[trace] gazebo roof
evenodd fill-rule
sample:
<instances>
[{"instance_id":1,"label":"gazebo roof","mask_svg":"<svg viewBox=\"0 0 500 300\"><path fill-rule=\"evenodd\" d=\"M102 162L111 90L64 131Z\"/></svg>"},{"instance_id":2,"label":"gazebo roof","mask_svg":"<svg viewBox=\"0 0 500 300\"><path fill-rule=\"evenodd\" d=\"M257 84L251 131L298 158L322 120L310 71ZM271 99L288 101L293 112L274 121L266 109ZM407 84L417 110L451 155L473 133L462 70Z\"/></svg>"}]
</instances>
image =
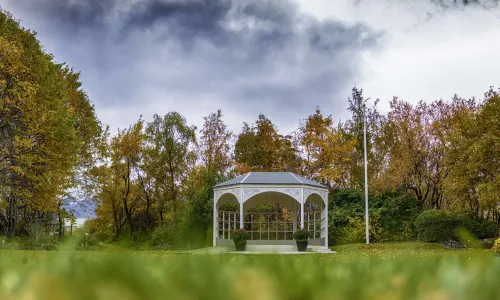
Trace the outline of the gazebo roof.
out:
<instances>
[{"instance_id":1,"label":"gazebo roof","mask_svg":"<svg viewBox=\"0 0 500 300\"><path fill-rule=\"evenodd\" d=\"M290 172L249 172L251 173L244 174L225 182L216 185L215 188L222 187L237 185L256 185L254 184L265 185L267 184L272 185L305 185L323 188L327 188L327 187L314 181L308 179Z\"/></svg>"}]
</instances>

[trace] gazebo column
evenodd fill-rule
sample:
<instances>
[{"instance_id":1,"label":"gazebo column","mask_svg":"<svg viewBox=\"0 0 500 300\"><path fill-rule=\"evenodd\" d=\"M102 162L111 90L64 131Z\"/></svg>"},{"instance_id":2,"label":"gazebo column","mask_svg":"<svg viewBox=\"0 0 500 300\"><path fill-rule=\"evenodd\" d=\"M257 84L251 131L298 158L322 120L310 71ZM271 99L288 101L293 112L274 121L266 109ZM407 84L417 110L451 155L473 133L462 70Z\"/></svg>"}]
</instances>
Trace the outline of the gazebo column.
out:
<instances>
[{"instance_id":1,"label":"gazebo column","mask_svg":"<svg viewBox=\"0 0 500 300\"><path fill-rule=\"evenodd\" d=\"M244 216L243 207L243 203L240 203L240 229L243 229L244 227Z\"/></svg>"},{"instance_id":2,"label":"gazebo column","mask_svg":"<svg viewBox=\"0 0 500 300\"><path fill-rule=\"evenodd\" d=\"M301 229L304 229L304 190L305 189L301 188L300 202L301 208L300 207L301 219Z\"/></svg>"},{"instance_id":3,"label":"gazebo column","mask_svg":"<svg viewBox=\"0 0 500 300\"><path fill-rule=\"evenodd\" d=\"M216 244L218 235L219 232L218 227L218 212L217 201L215 193L214 194L214 198L213 217L213 245L215 248Z\"/></svg>"},{"instance_id":4,"label":"gazebo column","mask_svg":"<svg viewBox=\"0 0 500 300\"><path fill-rule=\"evenodd\" d=\"M244 229L244 220L243 203L243 188L240 188L240 197L239 201L240 207L240 229Z\"/></svg>"},{"instance_id":5,"label":"gazebo column","mask_svg":"<svg viewBox=\"0 0 500 300\"><path fill-rule=\"evenodd\" d=\"M325 237L325 247L328 248L328 224L328 211L328 196L325 200L325 214L324 219Z\"/></svg>"}]
</instances>

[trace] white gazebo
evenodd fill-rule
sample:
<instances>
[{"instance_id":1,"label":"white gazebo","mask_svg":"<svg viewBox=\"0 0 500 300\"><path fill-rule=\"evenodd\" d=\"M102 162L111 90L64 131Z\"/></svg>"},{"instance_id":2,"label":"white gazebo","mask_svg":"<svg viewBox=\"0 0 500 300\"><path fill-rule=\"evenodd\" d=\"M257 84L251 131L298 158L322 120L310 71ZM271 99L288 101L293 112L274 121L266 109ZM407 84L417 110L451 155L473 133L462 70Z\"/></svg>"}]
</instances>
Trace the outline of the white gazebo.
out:
<instances>
[{"instance_id":1,"label":"white gazebo","mask_svg":"<svg viewBox=\"0 0 500 300\"><path fill-rule=\"evenodd\" d=\"M238 229L244 229L251 235L246 245L295 245L292 234L299 228L306 228L312 233L308 244L323 249L328 248L328 188L316 182L289 172L251 172L214 186L213 246L232 246L231 232Z\"/></svg>"}]
</instances>

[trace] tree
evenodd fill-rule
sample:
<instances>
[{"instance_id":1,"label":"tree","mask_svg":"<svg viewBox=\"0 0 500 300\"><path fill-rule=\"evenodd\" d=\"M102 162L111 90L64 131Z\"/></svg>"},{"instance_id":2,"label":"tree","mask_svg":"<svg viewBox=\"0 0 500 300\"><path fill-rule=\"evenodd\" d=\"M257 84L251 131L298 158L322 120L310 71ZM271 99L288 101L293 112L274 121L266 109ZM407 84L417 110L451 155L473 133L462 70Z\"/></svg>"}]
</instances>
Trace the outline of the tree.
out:
<instances>
[{"instance_id":1,"label":"tree","mask_svg":"<svg viewBox=\"0 0 500 300\"><path fill-rule=\"evenodd\" d=\"M423 207L432 208L439 204L440 193L439 188L439 178L432 178L439 175L432 171L432 165L439 165L439 163L435 163L434 158L439 161L439 158L433 156L431 129L433 121L427 106L424 102L420 102L415 108L407 102L394 98L391 104L391 110L389 113L389 121L387 129L388 138L390 142L389 156L390 158L385 175L386 188L396 189L400 186L403 186L414 193L417 200Z\"/></svg>"},{"instance_id":2,"label":"tree","mask_svg":"<svg viewBox=\"0 0 500 300\"><path fill-rule=\"evenodd\" d=\"M241 174L246 173L252 171L252 167L257 163L254 162L255 156L255 145L257 145L257 138L253 128L251 128L248 123L244 123L242 130L242 132L238 135L236 143L235 142L234 157L235 161L234 161L237 171Z\"/></svg>"},{"instance_id":3,"label":"tree","mask_svg":"<svg viewBox=\"0 0 500 300\"><path fill-rule=\"evenodd\" d=\"M200 159L200 164L191 170L186 185L186 197L189 199L191 208L190 215L190 225L192 233L198 233L200 240L204 239L209 235L213 217L213 186L226 180L231 163L230 142L232 134L227 128L222 119L222 114L219 109L217 113L213 113L203 119L205 120L201 133L199 144L198 155Z\"/></svg>"},{"instance_id":4,"label":"tree","mask_svg":"<svg viewBox=\"0 0 500 300\"><path fill-rule=\"evenodd\" d=\"M251 171L285 171L296 172L300 167L300 160L298 155L298 151L293 144L291 135L284 136L279 134L275 125L267 118L261 114L255 125L251 127L248 124L244 123L243 129L237 139L234 152L236 166L239 173L243 173Z\"/></svg>"},{"instance_id":5,"label":"tree","mask_svg":"<svg viewBox=\"0 0 500 300\"><path fill-rule=\"evenodd\" d=\"M345 127L347 133L355 138L356 142L354 150L351 154L351 166L349 170L350 183L351 187L363 188L364 184L364 123L366 118L367 146L368 162L369 166L368 170L369 182L373 182L377 180L386 163L386 159L388 143L385 139L384 131L387 122L386 117L380 114L377 109L378 99L374 102L373 108L366 107L369 99L365 99L363 95L363 90L355 87L352 90L352 97L348 99L349 103L348 110L351 114L351 118L346 122Z\"/></svg>"},{"instance_id":6,"label":"tree","mask_svg":"<svg viewBox=\"0 0 500 300\"><path fill-rule=\"evenodd\" d=\"M444 160L449 169L449 174L444 181L444 189L449 198L451 209L467 213L475 219L488 218L500 223L500 180L498 174L500 174L500 163L498 159L500 155L500 140L498 132L500 132L500 98L498 93L490 89L485 95L485 101L477 106L474 100L466 102L461 106L456 106L455 110L459 112L461 117L455 122L447 142L448 148Z\"/></svg>"},{"instance_id":7,"label":"tree","mask_svg":"<svg viewBox=\"0 0 500 300\"><path fill-rule=\"evenodd\" d=\"M340 124L336 127L331 116L324 116L318 107L315 113L309 116L300 126L298 131L299 143L302 148L304 165L303 172L307 176L331 187L336 186L341 186L346 187L348 184L348 171L351 157L356 141L354 138L346 133Z\"/></svg>"},{"instance_id":8,"label":"tree","mask_svg":"<svg viewBox=\"0 0 500 300\"><path fill-rule=\"evenodd\" d=\"M128 222L130 234L135 231L134 216L138 208L140 195L136 175L140 164L144 137L143 130L143 121L140 120L125 130L119 130L116 136L112 137L109 142L106 153L102 160L100 165L95 167L92 172L98 183L93 187L96 191L96 198L98 206L97 213L97 217L107 220L113 224L113 229L114 239L117 240L121 235L124 225Z\"/></svg>"},{"instance_id":9,"label":"tree","mask_svg":"<svg viewBox=\"0 0 500 300\"><path fill-rule=\"evenodd\" d=\"M196 144L195 126L188 126L184 117L176 112L171 112L162 117L155 114L152 122L147 124L146 133L145 160L150 164L148 168L150 175L158 186L157 190L160 194L158 204L158 213L161 221L164 221L164 214L167 208L167 201L171 204L173 218L176 219L177 203L181 197L181 189L186 179L190 169L194 164L196 160L196 153L193 151Z\"/></svg>"},{"instance_id":10,"label":"tree","mask_svg":"<svg viewBox=\"0 0 500 300\"><path fill-rule=\"evenodd\" d=\"M463 153L461 146L459 128L466 122L471 129L478 127L468 121L476 115L477 105L475 99L465 100L455 96L450 103L439 99L429 104L422 101L417 105L413 106L404 101L394 98L391 104L388 123L386 127L386 138L389 144L388 163L382 181L384 188L395 189L403 187L412 192L421 206L427 209L434 208L450 208L451 204L456 202L450 191L445 191L444 183L450 184L448 178L451 170L461 168L460 166L456 166L457 153ZM449 157L454 157L452 161Z\"/></svg>"},{"instance_id":11,"label":"tree","mask_svg":"<svg viewBox=\"0 0 500 300\"><path fill-rule=\"evenodd\" d=\"M111 167L113 171L123 181L120 196L122 202L126 220L129 224L130 233L134 233L133 214L137 206L138 190L135 178L136 171L139 167L141 157L143 140L144 136L142 131L143 127L143 121L140 120L125 131L119 131L118 135L113 138L111 142Z\"/></svg>"},{"instance_id":12,"label":"tree","mask_svg":"<svg viewBox=\"0 0 500 300\"><path fill-rule=\"evenodd\" d=\"M93 169L92 173L98 183L94 186L96 195L95 200L97 202L96 215L97 219L101 225L99 229L103 233L107 232L111 224L112 237L115 241L118 240L123 230L126 220L123 207L122 196L121 194L124 189L123 181L117 173L108 165L101 165Z\"/></svg>"},{"instance_id":13,"label":"tree","mask_svg":"<svg viewBox=\"0 0 500 300\"><path fill-rule=\"evenodd\" d=\"M227 128L222 119L222 113L219 109L217 113L213 113L204 118L205 122L201 132L198 154L202 164L206 166L209 171L219 174L223 174L230 168L231 164L230 141L232 134Z\"/></svg>"},{"instance_id":14,"label":"tree","mask_svg":"<svg viewBox=\"0 0 500 300\"><path fill-rule=\"evenodd\" d=\"M100 125L95 116L93 107L85 94L80 88L79 75L64 65L55 63L51 55L44 53L33 33L20 27L18 23L10 15L0 11L0 221L7 236L11 237L20 232L31 232L27 226L40 227L42 222L50 222L51 218L57 212L58 200L72 184L76 167L90 151L93 141L100 133Z\"/></svg>"}]
</instances>

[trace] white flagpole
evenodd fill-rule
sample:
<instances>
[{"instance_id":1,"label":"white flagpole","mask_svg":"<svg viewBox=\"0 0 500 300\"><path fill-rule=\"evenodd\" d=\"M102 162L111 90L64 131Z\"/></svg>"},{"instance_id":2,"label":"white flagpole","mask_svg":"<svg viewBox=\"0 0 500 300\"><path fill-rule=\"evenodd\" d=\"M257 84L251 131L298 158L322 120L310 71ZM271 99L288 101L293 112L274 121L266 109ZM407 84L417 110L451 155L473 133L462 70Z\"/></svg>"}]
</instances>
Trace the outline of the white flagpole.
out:
<instances>
[{"instance_id":1,"label":"white flagpole","mask_svg":"<svg viewBox=\"0 0 500 300\"><path fill-rule=\"evenodd\" d=\"M369 242L369 224L368 203L368 171L367 150L366 129L366 117L365 113L365 109L363 113L364 137L364 153L365 175L365 207L366 239L366 243L368 246Z\"/></svg>"}]
</instances>

